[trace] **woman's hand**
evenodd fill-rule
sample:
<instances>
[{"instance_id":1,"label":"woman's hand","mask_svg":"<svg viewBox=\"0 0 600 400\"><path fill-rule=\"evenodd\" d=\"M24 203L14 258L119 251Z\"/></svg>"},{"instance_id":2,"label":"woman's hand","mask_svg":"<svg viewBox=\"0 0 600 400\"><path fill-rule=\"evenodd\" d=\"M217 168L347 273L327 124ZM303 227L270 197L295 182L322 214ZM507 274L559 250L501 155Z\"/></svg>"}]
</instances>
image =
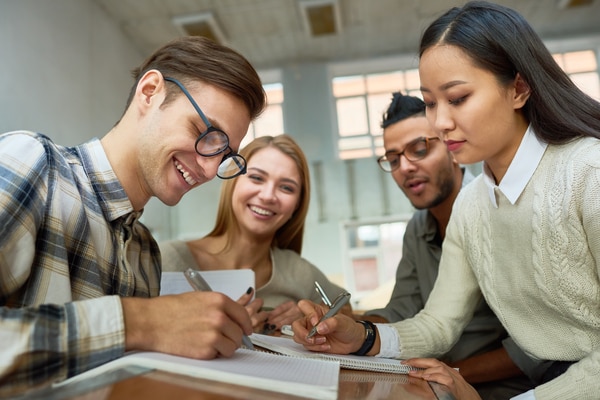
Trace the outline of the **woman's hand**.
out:
<instances>
[{"instance_id":1,"label":"woman's hand","mask_svg":"<svg viewBox=\"0 0 600 400\"><path fill-rule=\"evenodd\" d=\"M410 376L421 378L428 381L432 381L446 386L457 399L466 400L481 400L481 398L475 389L469 384L465 380L456 369L450 367L439 360L428 358L417 358L404 361L405 364L421 369L408 372Z\"/></svg>"},{"instance_id":2,"label":"woman's hand","mask_svg":"<svg viewBox=\"0 0 600 400\"><path fill-rule=\"evenodd\" d=\"M250 287L247 292L238 299L237 302L245 307L248 314L252 323L253 328L253 332L258 333L263 333L265 325L269 317L270 312L265 311L261 311L264 303L263 299L259 298L252 299L253 291Z\"/></svg>"},{"instance_id":3,"label":"woman's hand","mask_svg":"<svg viewBox=\"0 0 600 400\"><path fill-rule=\"evenodd\" d=\"M270 312L266 323L270 326L271 329L281 329L282 325L292 324L296 320L302 318L304 315L296 303L292 301L288 301L279 305Z\"/></svg>"},{"instance_id":4,"label":"woman's hand","mask_svg":"<svg viewBox=\"0 0 600 400\"><path fill-rule=\"evenodd\" d=\"M318 322L321 317L327 312L329 308L323 305L318 305L308 300L299 300L298 305L304 316L294 321L292 325L294 333L293 339L309 350L314 351L341 354L348 354L357 351L362 345L365 339L365 330L364 326L346 315L339 313L335 316L319 323L317 327L317 334L310 338L307 338L309 332Z\"/></svg>"}]
</instances>

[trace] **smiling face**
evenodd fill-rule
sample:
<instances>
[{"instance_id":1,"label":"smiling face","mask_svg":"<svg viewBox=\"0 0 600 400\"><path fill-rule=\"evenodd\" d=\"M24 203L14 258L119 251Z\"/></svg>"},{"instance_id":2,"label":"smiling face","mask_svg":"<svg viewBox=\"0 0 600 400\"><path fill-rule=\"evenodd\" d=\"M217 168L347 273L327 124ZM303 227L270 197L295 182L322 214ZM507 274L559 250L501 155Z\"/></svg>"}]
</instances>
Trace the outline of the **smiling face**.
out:
<instances>
[{"instance_id":1,"label":"smiling face","mask_svg":"<svg viewBox=\"0 0 600 400\"><path fill-rule=\"evenodd\" d=\"M491 72L475 66L471 59L458 47L450 45L439 45L427 49L422 55L419 66L422 95L427 107L427 118L436 131L442 136L449 149L460 163L467 164L484 160L499 181L512 161L527 126L521 110L528 97L528 90L517 75L514 82L502 87Z\"/></svg>"},{"instance_id":2,"label":"smiling face","mask_svg":"<svg viewBox=\"0 0 600 400\"><path fill-rule=\"evenodd\" d=\"M455 179L455 170L458 166L440 140L429 140L429 153L423 159L416 161L408 161L405 156L400 156L400 166L391 173L396 182L415 208L420 209L432 208L444 202L452 193L455 185L461 185ZM402 152L408 144L421 137L437 137L425 116L416 115L399 121L389 126L384 129L384 145L386 152Z\"/></svg>"},{"instance_id":3,"label":"smiling face","mask_svg":"<svg viewBox=\"0 0 600 400\"><path fill-rule=\"evenodd\" d=\"M200 156L195 150L195 141L206 126L186 96L178 90L176 98L167 104L162 106L163 96L155 96L148 102L154 102L145 113L138 138L139 160L137 169L142 190L149 196L155 196L168 205L176 205L183 195L192 189L214 178L224 154L208 157ZM226 91L211 85L197 82L186 86L192 96L212 124L228 134L231 149L237 150L249 126L250 119L243 102ZM162 91L166 87L163 80Z\"/></svg>"},{"instance_id":4,"label":"smiling face","mask_svg":"<svg viewBox=\"0 0 600 400\"><path fill-rule=\"evenodd\" d=\"M278 229L286 223L292 216L298 205L302 189L302 181L297 165L293 159L276 148L269 146L258 151L248 160L247 173L238 177L232 196L232 209L241 231L260 236L270 241Z\"/></svg>"}]
</instances>

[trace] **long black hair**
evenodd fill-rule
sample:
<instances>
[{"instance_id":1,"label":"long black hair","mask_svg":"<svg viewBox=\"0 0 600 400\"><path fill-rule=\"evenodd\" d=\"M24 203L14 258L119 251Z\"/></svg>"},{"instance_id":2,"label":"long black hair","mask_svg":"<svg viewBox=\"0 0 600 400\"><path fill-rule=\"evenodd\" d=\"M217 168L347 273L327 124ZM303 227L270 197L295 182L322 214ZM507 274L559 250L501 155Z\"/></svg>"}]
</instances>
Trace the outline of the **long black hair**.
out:
<instances>
[{"instance_id":1,"label":"long black hair","mask_svg":"<svg viewBox=\"0 0 600 400\"><path fill-rule=\"evenodd\" d=\"M576 86L556 62L538 35L529 24L518 12L503 6L483 1L471 1L460 7L454 7L436 20L427 28L422 37L419 51L420 57L428 49L439 44L445 44L459 47L468 55L477 66L493 73L501 84L507 84L515 79L517 73L530 85L531 95L523 109L524 115L532 125L539 138L549 143L563 143L577 137L588 136L600 138L600 103L584 93Z\"/></svg>"}]
</instances>

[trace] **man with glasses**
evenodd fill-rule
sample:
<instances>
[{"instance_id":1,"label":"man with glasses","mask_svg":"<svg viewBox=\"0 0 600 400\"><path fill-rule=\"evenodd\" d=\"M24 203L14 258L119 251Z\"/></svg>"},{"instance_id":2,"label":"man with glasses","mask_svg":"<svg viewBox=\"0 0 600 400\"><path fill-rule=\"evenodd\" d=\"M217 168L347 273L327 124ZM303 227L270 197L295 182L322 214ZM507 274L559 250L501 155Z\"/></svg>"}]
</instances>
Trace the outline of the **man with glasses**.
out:
<instances>
[{"instance_id":1,"label":"man with glasses","mask_svg":"<svg viewBox=\"0 0 600 400\"><path fill-rule=\"evenodd\" d=\"M167 205L176 205L185 193L217 176L225 180L246 172L246 161L237 151L250 123L264 109L266 97L258 74L246 59L235 51L199 37L179 38L159 49L133 71L135 83L131 89L124 113L115 126L105 136L71 148L59 146L43 135L24 131L0 134L0 353L0 397L52 382L60 381L121 356L128 350L150 350L203 359L232 355L241 344L243 335L252 333L251 321L244 307L219 293L193 292L175 296L158 297L161 271L160 250L149 231L139 220L144 207L153 195Z\"/></svg>"},{"instance_id":2,"label":"man with glasses","mask_svg":"<svg viewBox=\"0 0 600 400\"><path fill-rule=\"evenodd\" d=\"M414 316L423 308L432 289L437 276L443 241L454 201L462 186L468 184L473 178L469 171L460 167L437 134L433 130L425 116L425 104L420 98L394 93L391 104L384 115L382 124L385 154L378 159L379 166L386 172L390 173L399 187L418 211L412 217L407 226L403 240L403 253L397 269L395 286L390 301L384 308L368 311L356 319L383 323L400 321ZM457 343L445 356L444 361L460 370L462 375L477 388L483 399L507 399L533 386L511 360L502 345L506 332L487 304L482 299L472 320ZM506 345L513 345L509 338Z\"/></svg>"}]
</instances>

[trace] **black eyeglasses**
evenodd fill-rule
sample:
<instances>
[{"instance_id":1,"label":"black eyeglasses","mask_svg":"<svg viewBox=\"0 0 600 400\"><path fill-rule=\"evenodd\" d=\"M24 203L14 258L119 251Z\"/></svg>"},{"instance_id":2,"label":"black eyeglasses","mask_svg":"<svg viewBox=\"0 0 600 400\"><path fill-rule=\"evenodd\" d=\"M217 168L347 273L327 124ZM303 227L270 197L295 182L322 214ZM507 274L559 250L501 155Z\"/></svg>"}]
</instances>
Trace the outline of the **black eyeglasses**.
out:
<instances>
[{"instance_id":1,"label":"black eyeglasses","mask_svg":"<svg viewBox=\"0 0 600 400\"><path fill-rule=\"evenodd\" d=\"M224 155L217 172L217 176L222 179L230 179L246 173L246 161L244 157L233 151L229 145L229 137L225 132L213 126L185 87L176 78L165 77L164 79L177 85L186 96L197 112L206 126L206 130L200 133L195 143L195 151L200 155L206 157L212 157L223 153L228 150L230 151Z\"/></svg>"},{"instance_id":2,"label":"black eyeglasses","mask_svg":"<svg viewBox=\"0 0 600 400\"><path fill-rule=\"evenodd\" d=\"M402 152L387 152L383 156L379 157L377 161L382 170L386 172L391 172L400 167L400 156L404 155L406 159L412 162L418 161L424 158L428 155L430 148L430 141L441 139L438 137L420 137L407 144Z\"/></svg>"}]
</instances>

